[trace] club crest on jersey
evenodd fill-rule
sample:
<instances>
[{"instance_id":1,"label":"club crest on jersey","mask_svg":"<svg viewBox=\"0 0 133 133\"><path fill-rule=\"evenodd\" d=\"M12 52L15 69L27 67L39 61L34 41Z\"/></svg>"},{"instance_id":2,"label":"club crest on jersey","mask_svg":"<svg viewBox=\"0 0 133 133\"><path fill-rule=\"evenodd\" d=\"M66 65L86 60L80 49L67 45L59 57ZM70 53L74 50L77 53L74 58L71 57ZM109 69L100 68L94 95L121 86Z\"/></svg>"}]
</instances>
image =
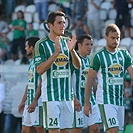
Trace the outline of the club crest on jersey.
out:
<instances>
[{"instance_id":1,"label":"club crest on jersey","mask_svg":"<svg viewBox=\"0 0 133 133\"><path fill-rule=\"evenodd\" d=\"M85 68L82 72L82 74L86 79L88 75L88 72L89 68Z\"/></svg>"},{"instance_id":2,"label":"club crest on jersey","mask_svg":"<svg viewBox=\"0 0 133 133\"><path fill-rule=\"evenodd\" d=\"M56 66L60 67L65 66L68 62L68 57L64 54L59 54L54 63L55 63Z\"/></svg>"},{"instance_id":3,"label":"club crest on jersey","mask_svg":"<svg viewBox=\"0 0 133 133\"><path fill-rule=\"evenodd\" d=\"M30 70L28 73L28 78L30 81L33 77L33 71Z\"/></svg>"},{"instance_id":4,"label":"club crest on jersey","mask_svg":"<svg viewBox=\"0 0 133 133\"><path fill-rule=\"evenodd\" d=\"M108 67L108 70L111 74L116 75L120 74L121 73L123 69L121 65L116 63L111 65Z\"/></svg>"}]
</instances>

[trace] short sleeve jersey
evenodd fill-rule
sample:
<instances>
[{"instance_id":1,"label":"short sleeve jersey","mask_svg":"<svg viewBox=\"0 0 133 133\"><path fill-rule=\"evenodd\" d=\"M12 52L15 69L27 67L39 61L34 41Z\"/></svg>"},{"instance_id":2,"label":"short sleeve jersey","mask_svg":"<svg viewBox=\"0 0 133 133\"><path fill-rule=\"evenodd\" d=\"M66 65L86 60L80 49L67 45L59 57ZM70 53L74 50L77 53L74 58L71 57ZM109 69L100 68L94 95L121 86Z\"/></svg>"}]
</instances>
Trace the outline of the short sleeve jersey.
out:
<instances>
[{"instance_id":1,"label":"short sleeve jersey","mask_svg":"<svg viewBox=\"0 0 133 133\"><path fill-rule=\"evenodd\" d=\"M12 24L14 26L20 26L24 28L25 30L26 28L26 24L27 24L25 20L19 20L17 19L13 21ZM21 38L19 37L24 37L25 39L25 31L23 31L15 29L14 31L13 38L16 39Z\"/></svg>"},{"instance_id":2,"label":"short sleeve jersey","mask_svg":"<svg viewBox=\"0 0 133 133\"><path fill-rule=\"evenodd\" d=\"M85 90L86 82L88 74L89 65L90 61L90 57L88 56L85 58L83 58L83 57L79 55L80 59L81 59L82 67L81 67L79 71L79 69L75 69L72 77L74 78L73 83L74 85L73 86L75 93L76 98L79 100L82 105L83 106L84 106L85 100ZM95 105L95 99L93 91L92 91L90 99L91 104L94 105Z\"/></svg>"},{"instance_id":3,"label":"short sleeve jersey","mask_svg":"<svg viewBox=\"0 0 133 133\"><path fill-rule=\"evenodd\" d=\"M28 37L37 36L39 36L39 34L37 30L29 30L27 33Z\"/></svg>"},{"instance_id":4,"label":"short sleeve jersey","mask_svg":"<svg viewBox=\"0 0 133 133\"><path fill-rule=\"evenodd\" d=\"M33 58L30 62L28 72L28 85L27 100L26 105L30 105L32 102L35 96L38 85L39 84L39 80L41 80L39 75L36 71L34 63L34 59ZM37 106L38 104L40 107L41 103L40 105L40 100L39 98Z\"/></svg>"},{"instance_id":5,"label":"short sleeve jersey","mask_svg":"<svg viewBox=\"0 0 133 133\"><path fill-rule=\"evenodd\" d=\"M123 50L118 48L115 53L112 53L108 51L107 50L104 46L102 49L95 53L93 55L90 62L90 68L91 68L99 73L97 73L98 80L98 84L97 88L96 97L98 104L111 104L121 106L125 105L124 104L124 75L127 68L131 65L132 65L131 57L127 50Z\"/></svg>"},{"instance_id":6,"label":"short sleeve jersey","mask_svg":"<svg viewBox=\"0 0 133 133\"><path fill-rule=\"evenodd\" d=\"M60 44L60 53L49 69L42 74L42 101L60 101L67 100L65 101L73 100L74 96L73 93L71 77L71 67L72 65L71 58L67 45L67 38L65 37L61 37ZM48 36L45 38L43 38L36 43L35 48L35 53L34 57L35 61L35 66L37 66L43 62L49 59L50 55L51 57L55 51L54 42L51 40L50 40Z\"/></svg>"}]
</instances>

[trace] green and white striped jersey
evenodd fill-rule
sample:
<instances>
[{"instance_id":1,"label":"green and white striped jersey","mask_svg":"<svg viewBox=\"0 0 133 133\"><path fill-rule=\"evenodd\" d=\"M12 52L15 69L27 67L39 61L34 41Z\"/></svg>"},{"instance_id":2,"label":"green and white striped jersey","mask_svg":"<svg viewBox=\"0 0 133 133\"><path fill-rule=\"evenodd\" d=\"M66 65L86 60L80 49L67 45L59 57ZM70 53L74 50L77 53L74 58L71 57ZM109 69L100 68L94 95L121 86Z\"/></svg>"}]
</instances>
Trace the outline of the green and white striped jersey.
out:
<instances>
[{"instance_id":1,"label":"green and white striped jersey","mask_svg":"<svg viewBox=\"0 0 133 133\"><path fill-rule=\"evenodd\" d=\"M98 79L98 83L96 95L96 99L99 105L100 104L110 104L122 106L124 105L124 75L127 68L131 65L132 65L131 57L127 50L123 50L118 48L115 53L110 53L112 52L107 51L106 47L103 47L102 49L95 53L93 55L90 62L90 68L98 72L97 75Z\"/></svg>"},{"instance_id":2,"label":"green and white striped jersey","mask_svg":"<svg viewBox=\"0 0 133 133\"><path fill-rule=\"evenodd\" d=\"M67 100L65 101L73 100L74 98L72 86L71 73L71 67L72 61L67 44L67 38L65 37L61 37L60 42L60 53L58 56L55 61L47 71L42 74L42 101L60 101ZM55 51L54 42L51 40L50 40L48 36L45 38L43 38L36 43L35 48L35 52L34 58L35 62L35 66L37 66L43 62L49 59L50 55L51 57Z\"/></svg>"},{"instance_id":3,"label":"green and white striped jersey","mask_svg":"<svg viewBox=\"0 0 133 133\"><path fill-rule=\"evenodd\" d=\"M90 61L90 57L88 56L85 58L83 58L83 57L79 55L79 56L81 60L82 66L79 71L79 69L74 69L73 76L72 75L73 81L73 86L76 98L79 100L82 105L83 106L84 106L85 100L85 92L86 82L88 74L88 72ZM90 99L91 104L94 105L95 105L95 97L93 91L92 91Z\"/></svg>"},{"instance_id":4,"label":"green and white striped jersey","mask_svg":"<svg viewBox=\"0 0 133 133\"><path fill-rule=\"evenodd\" d=\"M30 105L32 102L35 96L36 92L39 82L39 80L41 80L39 75L36 71L34 61L34 60L33 58L30 62L28 70L28 85L27 98L26 105ZM36 104L40 106L41 104L41 97L38 101L38 104Z\"/></svg>"}]
</instances>

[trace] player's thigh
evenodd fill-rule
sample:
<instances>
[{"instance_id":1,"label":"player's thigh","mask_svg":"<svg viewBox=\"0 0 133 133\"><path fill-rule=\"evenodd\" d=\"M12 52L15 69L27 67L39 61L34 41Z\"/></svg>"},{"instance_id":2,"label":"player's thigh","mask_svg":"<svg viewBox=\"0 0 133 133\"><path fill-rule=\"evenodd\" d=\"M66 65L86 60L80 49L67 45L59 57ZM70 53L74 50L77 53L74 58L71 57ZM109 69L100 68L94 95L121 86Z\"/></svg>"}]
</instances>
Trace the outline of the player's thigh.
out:
<instances>
[{"instance_id":1,"label":"player's thigh","mask_svg":"<svg viewBox=\"0 0 133 133\"><path fill-rule=\"evenodd\" d=\"M27 109L28 107L26 104L25 106L22 117L22 125L27 126L32 126L32 123L30 114Z\"/></svg>"},{"instance_id":2,"label":"player's thigh","mask_svg":"<svg viewBox=\"0 0 133 133\"><path fill-rule=\"evenodd\" d=\"M106 105L99 105L100 110L102 118L105 128L105 130L107 130L111 128L120 128L121 126L121 130L123 126L124 128L124 116L123 112L124 112L124 107L122 105L121 107L119 106L108 104L104 104ZM123 111L121 111L119 110L122 109Z\"/></svg>"},{"instance_id":3,"label":"player's thigh","mask_svg":"<svg viewBox=\"0 0 133 133\"><path fill-rule=\"evenodd\" d=\"M42 106L37 106L34 112L32 113L31 114L31 118L32 124L33 126L37 126L42 127L43 125L43 110Z\"/></svg>"},{"instance_id":4,"label":"player's thigh","mask_svg":"<svg viewBox=\"0 0 133 133\"><path fill-rule=\"evenodd\" d=\"M92 105L92 113L90 114L89 112L89 116L88 118L85 114L84 117L84 127L87 127L95 124L99 124L103 122L102 121L100 111L98 105L96 104L97 105Z\"/></svg>"},{"instance_id":5,"label":"player's thigh","mask_svg":"<svg viewBox=\"0 0 133 133\"><path fill-rule=\"evenodd\" d=\"M73 128L83 128L84 126L84 117L83 108L82 110L78 112L75 110L74 111L74 117Z\"/></svg>"},{"instance_id":6,"label":"player's thigh","mask_svg":"<svg viewBox=\"0 0 133 133\"><path fill-rule=\"evenodd\" d=\"M68 129L72 128L73 124L74 116L74 101L62 101L61 105L61 109L60 124L60 128L63 129Z\"/></svg>"},{"instance_id":7,"label":"player's thigh","mask_svg":"<svg viewBox=\"0 0 133 133\"><path fill-rule=\"evenodd\" d=\"M60 106L60 102L56 101L49 101L47 102L43 102L43 125L45 129L56 129L60 128L60 112L61 114Z\"/></svg>"}]
</instances>

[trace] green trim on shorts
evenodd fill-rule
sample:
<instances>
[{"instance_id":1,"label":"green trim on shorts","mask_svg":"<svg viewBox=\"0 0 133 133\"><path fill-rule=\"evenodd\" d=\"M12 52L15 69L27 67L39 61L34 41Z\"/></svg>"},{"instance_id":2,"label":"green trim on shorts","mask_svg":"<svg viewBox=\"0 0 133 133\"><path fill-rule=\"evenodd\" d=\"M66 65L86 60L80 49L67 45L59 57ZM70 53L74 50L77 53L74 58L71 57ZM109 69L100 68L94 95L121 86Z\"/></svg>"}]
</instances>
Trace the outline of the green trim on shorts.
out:
<instances>
[{"instance_id":1,"label":"green trim on shorts","mask_svg":"<svg viewBox=\"0 0 133 133\"><path fill-rule=\"evenodd\" d=\"M42 106L38 106L39 112L38 111L39 115L39 123L37 124L32 125L32 126L37 127L43 127L43 117L42 119L43 115L43 107Z\"/></svg>"},{"instance_id":2,"label":"green trim on shorts","mask_svg":"<svg viewBox=\"0 0 133 133\"><path fill-rule=\"evenodd\" d=\"M43 107L41 106L39 106L39 120L40 126L43 126Z\"/></svg>"},{"instance_id":3,"label":"green trim on shorts","mask_svg":"<svg viewBox=\"0 0 133 133\"><path fill-rule=\"evenodd\" d=\"M45 120L46 125L45 130L49 130L48 129L47 116L47 102L43 102L43 113L44 117L42 117L46 119ZM45 116L46 116L46 117L45 118Z\"/></svg>"},{"instance_id":4,"label":"green trim on shorts","mask_svg":"<svg viewBox=\"0 0 133 133\"><path fill-rule=\"evenodd\" d=\"M74 109L74 119L72 128L76 128L76 111Z\"/></svg>"},{"instance_id":5,"label":"green trim on shorts","mask_svg":"<svg viewBox=\"0 0 133 133\"><path fill-rule=\"evenodd\" d=\"M105 112L104 105L100 104L99 105L98 104L99 108L102 118L104 125L105 123L105 128L108 129L109 128L108 124L106 120L106 116Z\"/></svg>"}]
</instances>

